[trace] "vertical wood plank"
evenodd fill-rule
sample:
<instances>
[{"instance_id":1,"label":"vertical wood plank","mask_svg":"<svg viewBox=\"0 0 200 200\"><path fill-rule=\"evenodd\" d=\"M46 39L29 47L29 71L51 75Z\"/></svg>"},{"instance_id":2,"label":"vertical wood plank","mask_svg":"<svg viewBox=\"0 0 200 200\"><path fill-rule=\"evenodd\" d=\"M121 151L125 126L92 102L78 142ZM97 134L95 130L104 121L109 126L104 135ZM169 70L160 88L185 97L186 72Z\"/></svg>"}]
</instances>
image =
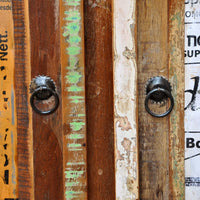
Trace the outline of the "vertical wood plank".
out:
<instances>
[{"instance_id":1,"label":"vertical wood plank","mask_svg":"<svg viewBox=\"0 0 200 200\"><path fill-rule=\"evenodd\" d=\"M137 30L136 7L136 1L130 0L125 2L120 0L113 1L114 7L113 13L114 13L113 21L114 25L113 36L114 60L114 99L115 117L114 121L115 143L115 174L116 183L115 181L116 198L117 200L132 199L139 199L139 182L138 159L138 137L137 133L138 129L137 114L137 82L136 45L137 41L136 34Z\"/></svg>"},{"instance_id":2,"label":"vertical wood plank","mask_svg":"<svg viewBox=\"0 0 200 200\"><path fill-rule=\"evenodd\" d=\"M144 104L145 96L145 86L148 80L154 76L163 76L168 79L168 1L152 0L146 0L142 1L137 1L138 33L138 83L139 117L139 127L140 169L140 199L169 199L169 172L168 149L169 117L161 118L156 118L151 116L146 112Z\"/></svg>"},{"instance_id":3,"label":"vertical wood plank","mask_svg":"<svg viewBox=\"0 0 200 200\"><path fill-rule=\"evenodd\" d=\"M62 125L62 106L61 103L55 113L45 116L39 115L33 111L33 130L34 166L35 199L58 199L60 200L64 198L63 189L63 148ZM39 75L43 75L50 76L56 84L57 92L59 96L60 102L62 102L61 89L61 80L60 73L61 75L60 40L59 0L47 0L43 1L39 0L29 0L29 6L31 46L31 73L32 79Z\"/></svg>"},{"instance_id":4,"label":"vertical wood plank","mask_svg":"<svg viewBox=\"0 0 200 200\"><path fill-rule=\"evenodd\" d=\"M85 44L86 76L86 88L87 110L87 140L88 144L87 148L88 154L88 199L102 199L111 200L115 199L115 182L114 159L114 145L113 122L114 119L113 114L113 69L112 46L112 0L90 0L84 2L85 7L84 11L85 27Z\"/></svg>"},{"instance_id":5,"label":"vertical wood plank","mask_svg":"<svg viewBox=\"0 0 200 200\"><path fill-rule=\"evenodd\" d=\"M73 199L80 199L87 200L87 173L86 130L85 90L85 72L84 39L83 7L83 0L61 0L60 3L61 35L61 60L62 94L62 107L63 129L63 158L64 180L64 199L68 200Z\"/></svg>"},{"instance_id":6,"label":"vertical wood plank","mask_svg":"<svg viewBox=\"0 0 200 200\"><path fill-rule=\"evenodd\" d=\"M18 195L18 182L17 180L18 176L17 159L16 161L17 151L17 127L16 104L16 100L14 82L14 69L15 71L14 58L15 54L14 49L14 30L13 25L12 6L12 2L0 2L0 25L1 23L0 30L0 122L0 153L0 186L1 190L0 195L0 199L4 199L9 198L17 199Z\"/></svg>"},{"instance_id":7,"label":"vertical wood plank","mask_svg":"<svg viewBox=\"0 0 200 200\"><path fill-rule=\"evenodd\" d=\"M34 191L33 168L33 146L32 123L32 119L31 108L29 102L29 85L31 77L30 58L30 44L29 21L29 14L28 1L21 1L13 0L13 14L14 24L15 58L15 89L16 97L17 119L17 129L18 133L17 140L18 174L18 194L19 199L30 200L34 199Z\"/></svg>"},{"instance_id":8,"label":"vertical wood plank","mask_svg":"<svg viewBox=\"0 0 200 200\"><path fill-rule=\"evenodd\" d=\"M184 69L184 0L169 0L169 20L168 18L169 24L169 77L172 84L173 90L173 94L175 105L172 113L170 116L169 154L169 163L170 185L169 183L170 191L170 199L185 200L184 184L185 180L184 179L184 133L184 91L185 86L184 82L185 78Z\"/></svg>"}]
</instances>

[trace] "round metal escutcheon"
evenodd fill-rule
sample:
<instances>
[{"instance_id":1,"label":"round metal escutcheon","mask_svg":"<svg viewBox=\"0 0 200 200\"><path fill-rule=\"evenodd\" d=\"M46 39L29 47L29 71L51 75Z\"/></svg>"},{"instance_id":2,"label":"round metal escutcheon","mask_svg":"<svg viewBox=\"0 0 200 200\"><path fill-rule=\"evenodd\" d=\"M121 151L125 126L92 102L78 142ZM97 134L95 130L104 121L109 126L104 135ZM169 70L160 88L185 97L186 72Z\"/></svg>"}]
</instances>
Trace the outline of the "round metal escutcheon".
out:
<instances>
[{"instance_id":1,"label":"round metal escutcheon","mask_svg":"<svg viewBox=\"0 0 200 200\"><path fill-rule=\"evenodd\" d=\"M37 113L42 115L46 115L51 114L54 112L55 112L59 105L59 97L56 91L56 87L54 82L50 77L46 76L37 76L37 77L33 79L30 85L30 94L31 92L30 102L33 110Z\"/></svg>"},{"instance_id":2,"label":"round metal escutcheon","mask_svg":"<svg viewBox=\"0 0 200 200\"><path fill-rule=\"evenodd\" d=\"M172 110L174 106L174 101L173 97L171 93L171 86L169 82L164 78L160 76L159 76L151 78L147 83L146 88L146 89L145 108L148 113L154 117L160 118L163 117L167 116ZM170 105L167 109L167 110L161 113L157 113L152 110L149 105L149 101L151 101L156 104L161 104L169 99L170 101Z\"/></svg>"}]
</instances>

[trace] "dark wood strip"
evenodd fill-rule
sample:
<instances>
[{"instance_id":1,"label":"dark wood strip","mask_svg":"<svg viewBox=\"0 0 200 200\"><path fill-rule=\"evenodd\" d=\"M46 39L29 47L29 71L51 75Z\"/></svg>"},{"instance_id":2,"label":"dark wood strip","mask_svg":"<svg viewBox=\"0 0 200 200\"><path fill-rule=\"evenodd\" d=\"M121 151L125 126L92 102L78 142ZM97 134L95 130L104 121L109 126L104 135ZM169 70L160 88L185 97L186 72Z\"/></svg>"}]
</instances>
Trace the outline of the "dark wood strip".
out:
<instances>
[{"instance_id":1,"label":"dark wood strip","mask_svg":"<svg viewBox=\"0 0 200 200\"><path fill-rule=\"evenodd\" d=\"M50 114L52 115L43 116L33 112L33 128L34 162L35 199L54 199L63 200L63 159L62 124L61 103L55 113ZM60 94L61 88L61 83L60 76L61 72L60 63L60 40L59 7L59 0L47 0L43 1L39 0L30 0L29 3L30 28L31 42L31 73L32 79L39 75L43 75L50 76L56 84L57 91L61 102L62 99Z\"/></svg>"},{"instance_id":2,"label":"dark wood strip","mask_svg":"<svg viewBox=\"0 0 200 200\"><path fill-rule=\"evenodd\" d=\"M102 199L111 200L115 199L115 181L114 158L114 134L113 128L114 120L113 113L114 115L113 104L113 78L112 45L112 0L102 1L96 1L92 0L90 1L84 1L85 5L84 17L85 21L85 38L86 82L86 102L87 104L86 109L87 123L88 161L88 199Z\"/></svg>"},{"instance_id":3,"label":"dark wood strip","mask_svg":"<svg viewBox=\"0 0 200 200\"><path fill-rule=\"evenodd\" d=\"M33 199L33 171L32 160L33 162L32 155L32 129L31 131L32 122L30 114L29 101L29 94L28 96L29 91L28 87L30 79L29 80L30 75L29 54L29 45L28 41L29 37L28 32L29 27L28 20L28 12L27 2L23 1L13 0L13 10L14 28L15 50L15 92L16 96L17 116L17 128L18 136L17 138L18 142L17 146L18 160L18 172L19 194L19 199L28 200Z\"/></svg>"}]
</instances>

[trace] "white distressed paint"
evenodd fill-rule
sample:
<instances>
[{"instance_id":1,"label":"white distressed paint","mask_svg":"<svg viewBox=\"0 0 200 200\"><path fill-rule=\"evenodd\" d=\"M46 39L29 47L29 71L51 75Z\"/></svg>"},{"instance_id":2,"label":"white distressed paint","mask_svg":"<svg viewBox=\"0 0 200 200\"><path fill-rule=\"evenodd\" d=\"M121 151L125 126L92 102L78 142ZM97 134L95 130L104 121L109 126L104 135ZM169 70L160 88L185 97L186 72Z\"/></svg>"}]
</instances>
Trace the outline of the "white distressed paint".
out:
<instances>
[{"instance_id":1,"label":"white distressed paint","mask_svg":"<svg viewBox=\"0 0 200 200\"><path fill-rule=\"evenodd\" d=\"M136 82L137 69L135 57L136 57L135 49L136 43L134 36L135 29L136 25L135 10L136 2L135 0L128 0L124 1L118 0L114 0L114 42L113 46L114 50L114 95L115 117L115 157L116 179L116 200L124 200L126 199L133 200L138 198L138 161L137 138L137 119L136 114L137 112L136 107L137 103L136 96L137 80Z\"/></svg>"},{"instance_id":2,"label":"white distressed paint","mask_svg":"<svg viewBox=\"0 0 200 200\"><path fill-rule=\"evenodd\" d=\"M198 38L200 35L200 0L185 0L185 51L186 53L190 52L190 56L185 56L185 90L186 88L185 97L185 107L188 107L185 111L185 144L186 142L185 149L185 200L200 200L200 172L199 168L200 162L200 142L198 144L197 141L200 141L200 92L200 85L198 80L197 83L197 88L195 92L194 87L195 80L199 79L200 73L200 38L198 42ZM190 104L192 96L192 92L194 92L194 101ZM196 55L191 56L192 51L196 52ZM187 43L190 39L191 44ZM197 38L194 43L194 37Z\"/></svg>"}]
</instances>

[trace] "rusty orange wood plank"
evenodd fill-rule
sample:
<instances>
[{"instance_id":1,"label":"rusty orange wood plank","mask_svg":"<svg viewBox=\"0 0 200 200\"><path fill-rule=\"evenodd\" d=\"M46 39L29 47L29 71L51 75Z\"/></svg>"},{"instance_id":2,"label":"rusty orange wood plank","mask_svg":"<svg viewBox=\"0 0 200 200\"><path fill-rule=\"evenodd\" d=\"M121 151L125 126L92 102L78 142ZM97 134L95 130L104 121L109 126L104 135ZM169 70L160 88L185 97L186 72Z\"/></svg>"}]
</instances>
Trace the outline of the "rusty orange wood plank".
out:
<instances>
[{"instance_id":1,"label":"rusty orange wood plank","mask_svg":"<svg viewBox=\"0 0 200 200\"><path fill-rule=\"evenodd\" d=\"M0 79L0 134L0 186L1 190L0 195L0 199L12 198L15 199L18 197L18 182L17 180L18 176L17 159L16 161L17 153L17 126L16 103L15 101L16 99L14 87L14 68L15 70L14 59L15 55L14 48L14 31L13 27L12 6L12 2L0 2L0 57L0 72L1 70Z\"/></svg>"},{"instance_id":2,"label":"rusty orange wood plank","mask_svg":"<svg viewBox=\"0 0 200 200\"><path fill-rule=\"evenodd\" d=\"M184 181L185 183L184 177L185 179L184 172L184 90L185 86L184 82L185 78L184 73L184 9L184 5L185 5L183 0L169 0L169 62L169 76L173 89L173 94L175 105L172 113L170 116L170 124L169 147L169 172L170 174L169 179L170 195L170 199L185 200L185 188Z\"/></svg>"},{"instance_id":3,"label":"rusty orange wood plank","mask_svg":"<svg viewBox=\"0 0 200 200\"><path fill-rule=\"evenodd\" d=\"M15 56L15 75L14 73L15 81L16 104L17 118L17 150L18 172L18 198L26 200L34 200L34 191L33 168L33 142L32 119L32 111L29 102L30 97L29 92L29 86L31 78L30 52L30 42L29 19L29 12L28 1L24 0L25 1L12 0L13 7L13 11L14 29L14 40L15 50L14 48Z\"/></svg>"},{"instance_id":4,"label":"rusty orange wood plank","mask_svg":"<svg viewBox=\"0 0 200 200\"><path fill-rule=\"evenodd\" d=\"M1 163L0 170L0 177L2 177L0 180L0 189L1 187L0 199L11 198L18 198L18 181L17 183L18 172L16 159L17 153L17 126L15 97L14 84L14 42L12 10L12 6L11 2L1 2L0 5L0 25L0 63L1 75L0 82L1 80L0 97L0 121L1 119L0 128L0 163Z\"/></svg>"},{"instance_id":5,"label":"rusty orange wood plank","mask_svg":"<svg viewBox=\"0 0 200 200\"><path fill-rule=\"evenodd\" d=\"M85 99L85 75L84 52L84 36L83 13L83 0L60 0L60 13L61 35L61 60L62 92L62 101L63 123L63 158L64 180L64 197L66 200L73 199L87 199L87 169L86 146L86 132Z\"/></svg>"},{"instance_id":6,"label":"rusty orange wood plank","mask_svg":"<svg viewBox=\"0 0 200 200\"><path fill-rule=\"evenodd\" d=\"M137 124L138 126L137 117L137 70L136 57L137 43L136 34L137 30L136 9L136 1L130 0L125 1L117 0L113 2L114 6L113 15L114 13L113 21L114 27L113 31L114 65L114 107L115 117L114 121L115 147L115 173L116 184L115 182L116 196L116 200L133 199L139 199L139 186L138 153L138 131Z\"/></svg>"}]
</instances>

